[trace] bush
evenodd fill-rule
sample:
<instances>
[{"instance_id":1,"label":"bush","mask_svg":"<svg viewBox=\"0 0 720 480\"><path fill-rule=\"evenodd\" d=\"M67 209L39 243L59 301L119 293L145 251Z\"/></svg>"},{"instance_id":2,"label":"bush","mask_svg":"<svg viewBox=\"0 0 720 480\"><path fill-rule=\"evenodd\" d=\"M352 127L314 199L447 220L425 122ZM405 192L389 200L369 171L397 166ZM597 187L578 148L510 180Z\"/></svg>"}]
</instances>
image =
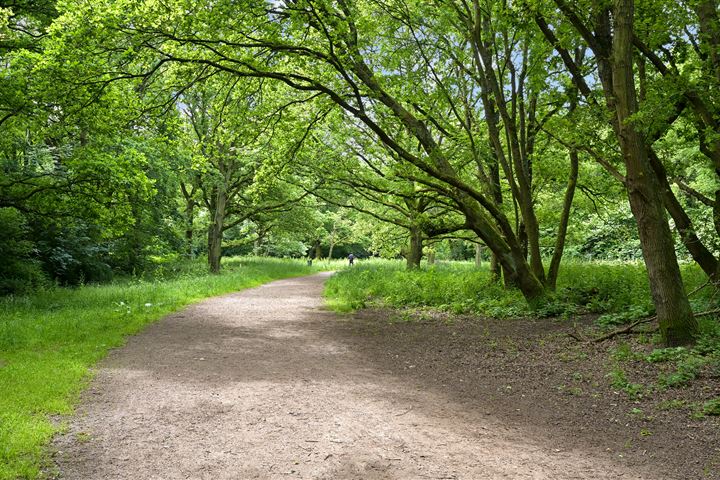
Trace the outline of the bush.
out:
<instances>
[{"instance_id":1,"label":"bush","mask_svg":"<svg viewBox=\"0 0 720 480\"><path fill-rule=\"evenodd\" d=\"M33 258L35 249L33 243L26 238L28 228L24 216L18 211L11 208L0 208L0 260L0 295L27 293L34 288L46 282L39 262Z\"/></svg>"},{"instance_id":2,"label":"bush","mask_svg":"<svg viewBox=\"0 0 720 480\"><path fill-rule=\"evenodd\" d=\"M82 224L63 227L51 224L37 224L35 228L34 237L39 239L36 244L39 258L47 275L61 285L66 286L74 286L86 283L103 283L112 280L113 272L107 260L108 256L108 248L99 241L99 236L92 227Z\"/></svg>"},{"instance_id":3,"label":"bush","mask_svg":"<svg viewBox=\"0 0 720 480\"><path fill-rule=\"evenodd\" d=\"M385 260L370 260L339 272L328 281L326 288L326 295L336 301L339 309L346 310L349 305L381 304L393 307L433 307L456 313L472 312L501 317L510 317L529 314L530 310L520 293L513 290L506 290L500 285L489 283L490 278L487 271L475 269L471 263L463 262L439 263L431 267L420 270L406 271L402 262Z\"/></svg>"}]
</instances>

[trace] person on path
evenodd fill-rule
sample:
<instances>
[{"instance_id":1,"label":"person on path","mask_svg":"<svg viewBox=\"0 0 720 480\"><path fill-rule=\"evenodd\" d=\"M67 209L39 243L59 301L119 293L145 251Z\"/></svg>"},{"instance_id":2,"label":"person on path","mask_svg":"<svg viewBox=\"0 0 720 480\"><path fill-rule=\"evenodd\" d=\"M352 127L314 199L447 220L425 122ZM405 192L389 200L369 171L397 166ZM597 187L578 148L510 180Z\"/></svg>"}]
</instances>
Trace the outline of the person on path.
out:
<instances>
[{"instance_id":1,"label":"person on path","mask_svg":"<svg viewBox=\"0 0 720 480\"><path fill-rule=\"evenodd\" d=\"M349 266L353 266L354 265L354 261L355 257L351 252L348 256Z\"/></svg>"}]
</instances>

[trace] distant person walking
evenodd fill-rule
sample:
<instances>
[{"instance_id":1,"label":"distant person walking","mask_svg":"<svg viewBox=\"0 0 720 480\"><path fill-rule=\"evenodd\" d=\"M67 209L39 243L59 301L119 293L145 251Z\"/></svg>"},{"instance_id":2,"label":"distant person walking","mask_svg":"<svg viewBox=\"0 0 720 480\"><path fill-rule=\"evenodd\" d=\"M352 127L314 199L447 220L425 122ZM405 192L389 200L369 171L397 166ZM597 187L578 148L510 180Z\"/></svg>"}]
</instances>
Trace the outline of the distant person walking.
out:
<instances>
[{"instance_id":1,"label":"distant person walking","mask_svg":"<svg viewBox=\"0 0 720 480\"><path fill-rule=\"evenodd\" d=\"M351 252L348 256L349 266L353 266L354 265L354 261L355 257Z\"/></svg>"}]
</instances>

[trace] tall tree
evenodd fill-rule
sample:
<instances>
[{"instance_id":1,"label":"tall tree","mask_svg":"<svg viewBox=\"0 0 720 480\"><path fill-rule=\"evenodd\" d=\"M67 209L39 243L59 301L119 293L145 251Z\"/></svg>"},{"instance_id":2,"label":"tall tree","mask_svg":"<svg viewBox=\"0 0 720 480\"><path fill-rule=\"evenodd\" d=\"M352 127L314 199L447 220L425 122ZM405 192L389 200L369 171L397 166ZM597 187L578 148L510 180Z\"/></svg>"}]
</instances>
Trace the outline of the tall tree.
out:
<instances>
[{"instance_id":1,"label":"tall tree","mask_svg":"<svg viewBox=\"0 0 720 480\"><path fill-rule=\"evenodd\" d=\"M685 107L685 102L677 102L664 116L659 114L659 125L643 132L637 122L640 107L636 90L636 76L633 70L636 47L643 55L654 56L643 45L635 28L635 2L617 0L614 6L606 3L592 2L578 6L571 6L563 0L554 0L560 15L572 27L586 47L592 51L606 108L610 113L609 121L622 153L625 176L608 164L603 162L625 185L632 210L636 221L661 329L668 344L681 344L691 342L697 329L682 283L672 238L664 209L670 212L677 224L684 242L693 256L709 275L713 275L717 268L714 258L696 236L689 220L670 188L665 170L651 144L668 129ZM548 42L554 46L584 97L593 104L598 101L585 79L579 62L574 60L551 28L541 12L535 14L536 21ZM643 77L639 85L646 87L647 79ZM586 8L583 16L577 7Z\"/></svg>"},{"instance_id":2,"label":"tall tree","mask_svg":"<svg viewBox=\"0 0 720 480\"><path fill-rule=\"evenodd\" d=\"M270 168L278 174L288 169L274 167L273 150L282 150L282 142L292 143L292 137L278 127L278 111L273 111L273 105L264 103L263 83L256 81L241 81L221 75L197 84L182 97L182 109L188 121L196 146L198 156L195 169L189 173L194 186L199 189L203 204L209 213L210 219L207 235L208 263L211 271L217 273L220 269L224 232L263 215L287 211L306 194L294 192L292 185L284 183L281 176L272 177L264 169ZM186 183L183 187L187 206L195 201Z\"/></svg>"}]
</instances>

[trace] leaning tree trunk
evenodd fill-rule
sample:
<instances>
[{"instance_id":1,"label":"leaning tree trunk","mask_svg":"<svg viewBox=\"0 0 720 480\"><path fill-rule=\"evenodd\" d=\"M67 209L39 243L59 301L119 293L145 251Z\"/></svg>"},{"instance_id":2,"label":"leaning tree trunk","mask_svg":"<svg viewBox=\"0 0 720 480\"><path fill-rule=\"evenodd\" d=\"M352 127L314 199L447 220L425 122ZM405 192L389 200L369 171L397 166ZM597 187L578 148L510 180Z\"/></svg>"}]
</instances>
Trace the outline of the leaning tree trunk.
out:
<instances>
[{"instance_id":1,"label":"leaning tree trunk","mask_svg":"<svg viewBox=\"0 0 720 480\"><path fill-rule=\"evenodd\" d=\"M720 264L713 254L703 243L698 237L691 220L673 192L667 177L667 173L663 164L653 151L649 151L649 162L655 172L660 183L662 195L665 202L665 207L675 223L675 227L680 236L682 242L694 260L713 282L720 280Z\"/></svg>"},{"instance_id":2,"label":"leaning tree trunk","mask_svg":"<svg viewBox=\"0 0 720 480\"><path fill-rule=\"evenodd\" d=\"M492 149L493 143L492 141L489 142L491 149L492 155L489 169L490 171L491 187L492 197L498 206L501 206L503 201L502 190L500 182L499 165L496 152ZM493 283L500 281L502 272L498 257L494 252L491 252L490 269L490 281Z\"/></svg>"},{"instance_id":3,"label":"leaning tree trunk","mask_svg":"<svg viewBox=\"0 0 720 480\"><path fill-rule=\"evenodd\" d=\"M685 292L675 252L673 240L665 213L658 179L649 164L648 153L645 143L631 121L631 116L637 112L637 100L635 90L632 55L634 0L615 0L615 34L613 40L613 64L612 79L619 132L619 138L627 173L627 190L631 209L636 220L643 253L649 276L651 291L662 335L667 345L672 346L691 343L698 328Z\"/></svg>"},{"instance_id":4,"label":"leaning tree trunk","mask_svg":"<svg viewBox=\"0 0 720 480\"><path fill-rule=\"evenodd\" d=\"M577 149L573 147L569 151L570 161L570 173L564 199L560 221L558 228L554 250L546 280L546 284L551 290L555 290L562 256L564 250L570 214L578 177L579 163L578 153Z\"/></svg>"},{"instance_id":5,"label":"leaning tree trunk","mask_svg":"<svg viewBox=\"0 0 720 480\"><path fill-rule=\"evenodd\" d=\"M214 204L215 209L213 213L213 223L210 225L208 235L208 261L211 273L218 273L220 270L222 251L222 244L227 196L223 187L218 187Z\"/></svg>"},{"instance_id":6,"label":"leaning tree trunk","mask_svg":"<svg viewBox=\"0 0 720 480\"><path fill-rule=\"evenodd\" d=\"M496 228L482 212L477 205L465 197L459 197L458 202L465 216L468 227L483 241L496 257L498 262L502 268L506 284L519 288L524 297L531 306L537 305L546 295L545 287L533 272L524 255L521 246L510 236L504 238ZM506 224L502 227L508 231L511 227Z\"/></svg>"}]
</instances>

